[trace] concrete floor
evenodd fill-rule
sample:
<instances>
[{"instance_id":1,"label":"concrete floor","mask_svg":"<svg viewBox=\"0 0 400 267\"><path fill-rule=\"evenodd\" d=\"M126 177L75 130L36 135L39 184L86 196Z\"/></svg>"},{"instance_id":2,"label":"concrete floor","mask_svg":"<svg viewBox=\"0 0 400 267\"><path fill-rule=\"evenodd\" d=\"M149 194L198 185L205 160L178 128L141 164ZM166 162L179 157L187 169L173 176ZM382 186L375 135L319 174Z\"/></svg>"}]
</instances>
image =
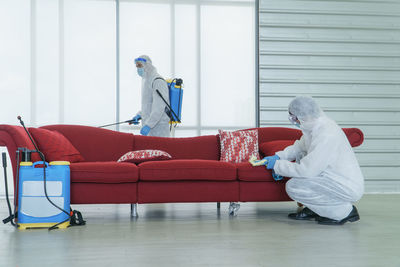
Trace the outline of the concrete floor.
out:
<instances>
[{"instance_id":1,"label":"concrete floor","mask_svg":"<svg viewBox=\"0 0 400 267\"><path fill-rule=\"evenodd\" d=\"M219 214L215 203L193 204L165 204L139 205L139 219L130 218L130 205L77 205L73 208L82 211L88 225L49 232L45 230L17 230L9 225L0 225L0 266L97 266L261 266L400 266L400 194L397 195L365 195L357 205L361 218L360 222L348 223L342 226L323 226L310 221L305 222L289 220L286 214L295 210L295 202L266 203L242 203L237 217L229 217L227 210L228 204L223 202ZM6 200L0 200L0 219L7 216Z\"/></svg>"}]
</instances>

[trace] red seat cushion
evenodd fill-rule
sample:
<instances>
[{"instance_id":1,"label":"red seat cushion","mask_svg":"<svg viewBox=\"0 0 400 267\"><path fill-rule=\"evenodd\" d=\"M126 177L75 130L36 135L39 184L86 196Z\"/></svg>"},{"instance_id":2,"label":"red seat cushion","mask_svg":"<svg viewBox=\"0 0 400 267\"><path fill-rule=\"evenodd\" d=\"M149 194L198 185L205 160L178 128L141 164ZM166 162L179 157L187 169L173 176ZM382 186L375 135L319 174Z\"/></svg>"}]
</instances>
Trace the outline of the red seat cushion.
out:
<instances>
[{"instance_id":1,"label":"red seat cushion","mask_svg":"<svg viewBox=\"0 0 400 267\"><path fill-rule=\"evenodd\" d=\"M139 175L138 168L135 164L131 163L105 162L82 162L80 163L73 163L70 165L71 173L71 182L74 183L124 183L137 182Z\"/></svg>"},{"instance_id":2,"label":"red seat cushion","mask_svg":"<svg viewBox=\"0 0 400 267\"><path fill-rule=\"evenodd\" d=\"M52 131L43 129L34 128L30 128L29 131L37 144L41 152L45 155L46 161L68 161L72 163L84 161L84 159L77 149L71 144L69 140L60 133L56 131Z\"/></svg>"},{"instance_id":3,"label":"red seat cushion","mask_svg":"<svg viewBox=\"0 0 400 267\"><path fill-rule=\"evenodd\" d=\"M235 165L231 163L209 160L170 160L168 161L146 162L139 164L140 174L140 180L149 181L179 181L186 180L223 181L229 181L236 180L236 169Z\"/></svg>"},{"instance_id":4,"label":"red seat cushion","mask_svg":"<svg viewBox=\"0 0 400 267\"><path fill-rule=\"evenodd\" d=\"M265 166L258 166L254 167L248 162L244 162L242 163L237 163L236 166L237 167L238 179L242 181L265 181L274 182L276 181L272 178L272 174L271 170L267 170Z\"/></svg>"}]
</instances>

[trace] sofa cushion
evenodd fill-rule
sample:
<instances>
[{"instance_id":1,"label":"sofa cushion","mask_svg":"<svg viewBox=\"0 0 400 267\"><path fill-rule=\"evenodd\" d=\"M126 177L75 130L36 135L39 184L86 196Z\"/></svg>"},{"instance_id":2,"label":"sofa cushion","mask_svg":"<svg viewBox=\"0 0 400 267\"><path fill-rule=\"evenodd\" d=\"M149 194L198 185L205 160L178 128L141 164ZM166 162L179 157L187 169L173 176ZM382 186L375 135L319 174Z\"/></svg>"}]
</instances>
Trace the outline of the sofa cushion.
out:
<instances>
[{"instance_id":1,"label":"sofa cushion","mask_svg":"<svg viewBox=\"0 0 400 267\"><path fill-rule=\"evenodd\" d=\"M239 163L235 164L237 168L237 175L239 180L244 181L263 181L274 182L276 181L272 178L272 174L271 170L267 170L265 166L258 166L254 167L248 162L242 162L244 163Z\"/></svg>"},{"instance_id":2,"label":"sofa cushion","mask_svg":"<svg viewBox=\"0 0 400 267\"><path fill-rule=\"evenodd\" d=\"M284 150L286 147L291 145L296 141L294 140L275 140L273 141L265 142L261 144L260 145L260 151L263 155L264 156L273 156L276 152Z\"/></svg>"},{"instance_id":3,"label":"sofa cushion","mask_svg":"<svg viewBox=\"0 0 400 267\"><path fill-rule=\"evenodd\" d=\"M144 162L139 165L140 180L147 181L181 181L186 180L223 181L229 181L236 180L236 168L234 164L225 162L206 160L170 160L168 161L164 161Z\"/></svg>"},{"instance_id":4,"label":"sofa cushion","mask_svg":"<svg viewBox=\"0 0 400 267\"><path fill-rule=\"evenodd\" d=\"M249 160L253 155L259 160L258 145L258 132L255 128L254 130L247 130L230 132L228 131L219 130L221 154L220 160L222 161L236 163L245 162Z\"/></svg>"},{"instance_id":5,"label":"sofa cushion","mask_svg":"<svg viewBox=\"0 0 400 267\"><path fill-rule=\"evenodd\" d=\"M30 132L41 152L45 155L46 161L60 161L79 162L84 161L84 159L77 149L73 146L67 138L60 133L56 131L52 131L44 129L33 128L29 128L29 132Z\"/></svg>"},{"instance_id":6,"label":"sofa cushion","mask_svg":"<svg viewBox=\"0 0 400 267\"><path fill-rule=\"evenodd\" d=\"M138 167L134 164L130 163L106 162L82 162L78 163L73 163L70 165L71 175L71 182L74 183L124 183L137 182L139 177L138 172Z\"/></svg>"},{"instance_id":7,"label":"sofa cushion","mask_svg":"<svg viewBox=\"0 0 400 267\"><path fill-rule=\"evenodd\" d=\"M166 160L171 159L171 155L170 155L166 152L159 150L138 150L136 151L131 151L126 153L122 156L119 158L117 162L129 162L138 164L144 162L149 161L153 161Z\"/></svg>"}]
</instances>

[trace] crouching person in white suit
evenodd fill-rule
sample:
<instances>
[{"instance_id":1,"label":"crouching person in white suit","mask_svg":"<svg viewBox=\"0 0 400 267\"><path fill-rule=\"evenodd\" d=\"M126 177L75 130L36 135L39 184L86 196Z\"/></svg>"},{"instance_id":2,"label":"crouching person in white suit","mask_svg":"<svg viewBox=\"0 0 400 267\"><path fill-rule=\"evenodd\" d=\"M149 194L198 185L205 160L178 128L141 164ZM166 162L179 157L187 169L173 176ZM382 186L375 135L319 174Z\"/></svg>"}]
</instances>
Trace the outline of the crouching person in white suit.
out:
<instances>
[{"instance_id":1,"label":"crouching person in white suit","mask_svg":"<svg viewBox=\"0 0 400 267\"><path fill-rule=\"evenodd\" d=\"M289 214L289 218L297 220L317 220L319 224L340 225L348 221L353 222L360 218L356 207L352 205L362 197L364 190L364 179L353 150L346 136L340 127L332 120L327 117L319 107L313 98L300 96L291 101L289 105L289 120L303 131L302 137L290 146L270 157L267 168L274 170L277 174L288 177L292 177L286 184L286 190L289 196L294 200L301 203L305 206L301 211Z\"/></svg>"}]
</instances>

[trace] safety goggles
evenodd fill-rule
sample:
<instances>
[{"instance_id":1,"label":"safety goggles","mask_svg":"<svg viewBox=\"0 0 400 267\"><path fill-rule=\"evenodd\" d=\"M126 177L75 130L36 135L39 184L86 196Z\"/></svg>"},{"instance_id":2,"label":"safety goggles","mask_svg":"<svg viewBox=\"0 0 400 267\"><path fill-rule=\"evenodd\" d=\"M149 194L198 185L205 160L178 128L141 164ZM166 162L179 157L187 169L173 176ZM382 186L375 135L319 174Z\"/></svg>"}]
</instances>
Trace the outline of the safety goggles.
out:
<instances>
[{"instance_id":1,"label":"safety goggles","mask_svg":"<svg viewBox=\"0 0 400 267\"><path fill-rule=\"evenodd\" d=\"M288 118L289 120L292 124L296 124L298 123L298 119L297 116L294 115L289 112Z\"/></svg>"},{"instance_id":2,"label":"safety goggles","mask_svg":"<svg viewBox=\"0 0 400 267\"><path fill-rule=\"evenodd\" d=\"M144 58L139 58L141 57L135 59L135 63L137 68L142 68L144 63L148 61Z\"/></svg>"}]
</instances>

